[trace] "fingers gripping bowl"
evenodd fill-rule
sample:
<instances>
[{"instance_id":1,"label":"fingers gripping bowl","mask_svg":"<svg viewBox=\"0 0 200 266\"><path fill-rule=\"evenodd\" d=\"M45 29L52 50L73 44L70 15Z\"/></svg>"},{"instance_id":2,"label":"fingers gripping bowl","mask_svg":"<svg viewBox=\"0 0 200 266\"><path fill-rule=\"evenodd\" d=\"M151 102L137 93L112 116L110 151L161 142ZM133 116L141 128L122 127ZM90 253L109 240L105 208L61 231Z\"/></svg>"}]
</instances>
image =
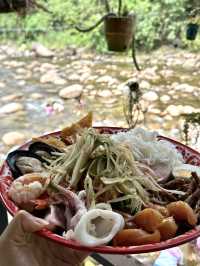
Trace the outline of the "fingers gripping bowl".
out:
<instances>
[{"instance_id":1,"label":"fingers gripping bowl","mask_svg":"<svg viewBox=\"0 0 200 266\"><path fill-rule=\"evenodd\" d=\"M142 193L138 195L143 197L142 206L140 201L134 200L137 204L135 210L140 208L140 211L132 213L128 209L124 202L114 201L117 199L122 198L121 193L117 194L115 185L115 190L109 190L107 194L101 192L110 185L111 180L106 175L102 181L107 184L102 188L98 183L98 191L95 190L95 184L93 184L94 191L90 190L90 179L87 179L87 188L91 197L85 197L84 191L80 192L84 186L80 178L79 182L75 179L71 181L76 189L69 190L66 195L62 190L63 178L58 184L59 195L53 192L53 203L48 203L46 189L48 192L51 181L48 177L43 179L43 169L39 169L40 174L33 178L32 173L26 174L29 178L34 179L34 186L41 190L42 196L29 194L28 202L32 204L25 204L24 198L13 198L11 187L15 189L13 180L18 180L17 189L22 188L19 184L23 178L18 176L17 179L11 170L13 164L9 165L5 162L1 168L0 179L0 187L1 197L8 211L13 215L21 208L27 209L35 215L43 215L45 208L50 206L59 206L60 210L64 207L59 205L63 198L69 199L68 208L77 208L77 211L71 216L67 234L64 237L56 231L42 230L39 234L52 240L71 248L96 252L101 253L124 254L129 254L149 252L165 249L185 243L199 236L200 236L200 230L197 223L198 205L197 208L197 214L192 212L191 215L187 216L189 212L186 209L186 220L181 220L181 224L186 224L183 232L174 210L174 205L180 204L184 214L186 204L199 204L197 200L193 199L188 195L187 202L179 200L185 197L181 194L165 194L172 190L178 189L178 182L183 191L188 193L184 188L190 186L190 177L185 177L184 182L178 176L177 179L160 178L160 169L151 168L157 171L159 177L159 185L166 189L159 195L159 199L168 204L168 209L155 203L157 199L155 195L160 193L160 187L154 196L148 189L148 196L151 200L151 205L146 205L145 197ZM102 241L109 235L106 235L96 242L96 246L84 242L85 239L91 236L84 228L87 227L85 221L88 223L94 220L98 223L101 216L101 212L103 212L103 228L109 228L111 220L116 221L115 225L109 230L113 232L112 239L108 238L106 244ZM41 156L41 153L35 153L37 143L51 139L51 146L52 150L47 152L56 154L64 147L62 142L56 144L52 141L56 138L60 139L64 131L50 134L37 139L20 147L20 150L29 150L36 155L31 157L36 159ZM158 136L158 141L163 140L173 145L176 149L182 155L184 162L188 165L200 166L200 154L185 145L164 137ZM96 130L103 135L108 134L112 135L127 130L121 128L101 127ZM92 195L93 191L98 197L96 205L110 202L109 203L113 210L113 214L108 205L99 207L95 210L91 205L94 204ZM131 242L127 244L127 241L123 242L123 237L126 241L126 234L130 238L131 234L137 240L134 244ZM147 225L142 222L150 215L153 215L154 222ZM53 223L62 228L62 216L60 220ZM73 191L78 191L73 202L71 200ZM81 220L79 227L74 230L74 224ZM84 199L86 203L83 207L79 200L80 198ZM139 169L143 169L148 164L141 164ZM54 173L54 178L60 179L60 175ZM74 233L80 235L83 239L74 237ZM121 207L115 213L116 206L121 204ZM116 191L114 196L110 198L108 195L114 193L111 191ZM41 151L47 151L45 144ZM141 186L147 190L146 183ZM50 212L51 214L56 210L52 208ZM71 145L69 137L67 145ZM43 163L36 168L41 168L44 164ZM85 235L81 234L80 230L84 231ZM93 243L94 237L89 240ZM150 171L148 167L144 171ZM41 187L37 182L41 181ZM198 179L197 173L194 178ZM21 176L24 173L17 173ZM164 230L164 237L161 237ZM75 176L74 171L71 176ZM115 178L114 182L119 182ZM33 183L30 185L32 190ZM130 200L127 196L126 201ZM67 180L65 175L64 181ZM48 215L45 213L47 220ZM18 167L18 171L22 168ZM171 232L168 228L172 228ZM178 166L174 169L179 169ZM88 209L90 204L90 211Z\"/></svg>"}]
</instances>

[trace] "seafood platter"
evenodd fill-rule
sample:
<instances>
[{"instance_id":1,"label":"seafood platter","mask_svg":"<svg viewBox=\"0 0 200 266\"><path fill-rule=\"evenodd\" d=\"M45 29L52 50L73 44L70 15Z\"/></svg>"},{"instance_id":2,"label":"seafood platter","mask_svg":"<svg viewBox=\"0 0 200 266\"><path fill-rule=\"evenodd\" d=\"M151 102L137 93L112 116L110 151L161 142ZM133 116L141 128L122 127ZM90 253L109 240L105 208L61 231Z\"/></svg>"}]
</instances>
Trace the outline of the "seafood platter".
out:
<instances>
[{"instance_id":1,"label":"seafood platter","mask_svg":"<svg viewBox=\"0 0 200 266\"><path fill-rule=\"evenodd\" d=\"M55 132L41 137L35 138L18 149L9 153L1 169L0 176L0 190L1 198L8 211L13 215L21 208L36 216L47 220L51 226L47 229L41 230L38 234L71 248L102 253L119 254L129 254L149 252L165 249L185 243L200 236L200 153L180 143L165 137L159 136L157 132L153 132L140 128L128 129L109 127L92 128L92 113L89 113L86 117L59 132Z\"/></svg>"}]
</instances>

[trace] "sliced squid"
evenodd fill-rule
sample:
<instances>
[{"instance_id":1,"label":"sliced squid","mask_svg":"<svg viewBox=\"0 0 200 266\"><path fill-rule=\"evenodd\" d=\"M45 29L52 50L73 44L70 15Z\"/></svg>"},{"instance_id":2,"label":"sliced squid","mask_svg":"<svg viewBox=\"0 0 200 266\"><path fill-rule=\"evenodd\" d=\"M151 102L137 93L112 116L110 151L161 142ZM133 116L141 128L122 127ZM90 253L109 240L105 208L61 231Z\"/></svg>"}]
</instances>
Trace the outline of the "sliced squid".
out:
<instances>
[{"instance_id":1,"label":"sliced squid","mask_svg":"<svg viewBox=\"0 0 200 266\"><path fill-rule=\"evenodd\" d=\"M73 239L79 242L83 245L86 246L91 246L89 247L103 245L111 241L116 234L121 230L124 228L124 221L123 217L119 214L115 212L108 210L96 209L92 209L82 216L78 224L76 225L73 236Z\"/></svg>"}]
</instances>

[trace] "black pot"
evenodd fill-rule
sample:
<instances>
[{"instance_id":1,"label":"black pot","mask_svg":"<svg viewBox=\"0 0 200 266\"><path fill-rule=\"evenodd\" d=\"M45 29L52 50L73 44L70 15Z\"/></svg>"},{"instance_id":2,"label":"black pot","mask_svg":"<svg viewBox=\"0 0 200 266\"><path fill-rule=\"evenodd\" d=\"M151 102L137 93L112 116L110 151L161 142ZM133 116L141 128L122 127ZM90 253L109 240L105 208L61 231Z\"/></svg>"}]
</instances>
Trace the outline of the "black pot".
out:
<instances>
[{"instance_id":1,"label":"black pot","mask_svg":"<svg viewBox=\"0 0 200 266\"><path fill-rule=\"evenodd\" d=\"M27 7L27 1L25 0L0 0L0 13L5 13L14 12Z\"/></svg>"},{"instance_id":2,"label":"black pot","mask_svg":"<svg viewBox=\"0 0 200 266\"><path fill-rule=\"evenodd\" d=\"M105 20L104 24L105 30L105 34L108 47L108 50L112 51L121 52L125 51L129 49L131 45L133 37L134 20L132 16L122 17L108 16Z\"/></svg>"},{"instance_id":3,"label":"black pot","mask_svg":"<svg viewBox=\"0 0 200 266\"><path fill-rule=\"evenodd\" d=\"M187 40L191 40L191 41L195 40L198 32L199 25L194 23L189 23L187 26L186 36Z\"/></svg>"}]
</instances>

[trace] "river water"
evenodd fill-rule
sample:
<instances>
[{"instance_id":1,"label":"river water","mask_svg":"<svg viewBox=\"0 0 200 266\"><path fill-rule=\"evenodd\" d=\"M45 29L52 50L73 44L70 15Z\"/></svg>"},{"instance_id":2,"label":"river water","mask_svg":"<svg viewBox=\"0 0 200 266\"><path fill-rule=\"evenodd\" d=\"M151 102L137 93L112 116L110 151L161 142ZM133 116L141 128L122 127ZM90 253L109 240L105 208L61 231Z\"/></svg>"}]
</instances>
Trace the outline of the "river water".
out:
<instances>
[{"instance_id":1,"label":"river water","mask_svg":"<svg viewBox=\"0 0 200 266\"><path fill-rule=\"evenodd\" d=\"M146 113L144 122L141 121L141 125L153 130L158 130L160 133L183 141L181 133L183 126L183 119L180 115L200 111L200 55L168 47L164 47L150 54L139 54L138 60L142 68L141 73L135 70L130 57L126 55L107 54L99 55L82 50L72 53L58 50L53 58L41 58L28 51L21 52L16 48L4 45L0 47L0 117L1 121L0 132L1 137L0 144L1 157L12 147L23 142L31 137L36 136L59 129L81 118L89 111L93 111L95 125L127 126L123 110L126 99L123 93L124 84L129 80L138 80L143 93L141 104ZM62 89L69 92L63 97L58 96ZM72 84L76 95L69 93ZM198 149L198 144L191 143L192 146Z\"/></svg>"}]
</instances>

